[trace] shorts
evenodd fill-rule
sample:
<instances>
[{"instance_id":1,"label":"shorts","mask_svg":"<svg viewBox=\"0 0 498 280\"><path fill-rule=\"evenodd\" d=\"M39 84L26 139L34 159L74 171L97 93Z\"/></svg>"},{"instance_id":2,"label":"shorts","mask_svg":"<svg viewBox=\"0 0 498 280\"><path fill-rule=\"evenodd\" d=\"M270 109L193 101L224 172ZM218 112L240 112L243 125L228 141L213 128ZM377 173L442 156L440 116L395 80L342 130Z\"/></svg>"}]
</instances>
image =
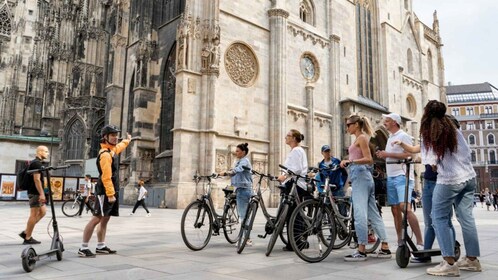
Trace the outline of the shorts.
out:
<instances>
[{"instance_id":1,"label":"shorts","mask_svg":"<svg viewBox=\"0 0 498 280\"><path fill-rule=\"evenodd\" d=\"M43 203L39 202L39 199L40 195L28 194L30 208L41 207L45 205L45 203Z\"/></svg>"},{"instance_id":2,"label":"shorts","mask_svg":"<svg viewBox=\"0 0 498 280\"><path fill-rule=\"evenodd\" d=\"M405 196L405 192L406 176L404 175L401 175L393 177L387 177L387 197L389 205L399 205L400 203L404 203ZM411 194L414 188L414 180L409 180L409 184L408 193L409 194L408 199L411 199ZM410 202L410 200L407 201Z\"/></svg>"},{"instance_id":3,"label":"shorts","mask_svg":"<svg viewBox=\"0 0 498 280\"><path fill-rule=\"evenodd\" d=\"M117 192L115 195L116 200L113 204L109 203L108 198L106 195L96 195L95 197L94 210L93 215L96 216L119 216L119 197Z\"/></svg>"}]
</instances>

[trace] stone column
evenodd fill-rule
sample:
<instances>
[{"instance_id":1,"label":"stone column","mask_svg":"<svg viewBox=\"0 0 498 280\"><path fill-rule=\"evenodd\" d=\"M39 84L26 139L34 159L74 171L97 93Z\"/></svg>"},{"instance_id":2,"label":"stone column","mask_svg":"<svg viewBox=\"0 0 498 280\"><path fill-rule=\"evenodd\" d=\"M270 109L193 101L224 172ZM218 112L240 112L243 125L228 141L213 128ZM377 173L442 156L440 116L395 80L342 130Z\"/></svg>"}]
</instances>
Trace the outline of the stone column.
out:
<instances>
[{"instance_id":1,"label":"stone column","mask_svg":"<svg viewBox=\"0 0 498 280\"><path fill-rule=\"evenodd\" d=\"M286 132L286 113L287 109L286 92L286 66L285 53L287 49L286 29L289 13L283 9L273 8L268 11L270 23L270 51L269 55L270 81L269 89L270 101L269 124L270 130L269 163L269 170L270 174L278 174L278 164L284 161L284 156L283 152L284 148L284 136Z\"/></svg>"},{"instance_id":2,"label":"stone column","mask_svg":"<svg viewBox=\"0 0 498 280\"><path fill-rule=\"evenodd\" d=\"M307 126L307 130L305 138L308 145L307 157L309 166L313 166L314 144L314 123L313 125L314 119L314 100L313 96L314 92L314 86L309 83L307 83L305 87L308 112L307 123L306 121Z\"/></svg>"},{"instance_id":3,"label":"stone column","mask_svg":"<svg viewBox=\"0 0 498 280\"><path fill-rule=\"evenodd\" d=\"M341 127L342 123L341 116L341 107L337 105L341 99L340 84L340 37L336 35L331 35L330 37L331 45L329 50L330 88L331 89L330 96L330 113L332 116L331 130L331 135L330 144L333 150L332 151L335 155L340 156L341 154L343 144L342 141L342 137L337 137L342 134Z\"/></svg>"}]
</instances>

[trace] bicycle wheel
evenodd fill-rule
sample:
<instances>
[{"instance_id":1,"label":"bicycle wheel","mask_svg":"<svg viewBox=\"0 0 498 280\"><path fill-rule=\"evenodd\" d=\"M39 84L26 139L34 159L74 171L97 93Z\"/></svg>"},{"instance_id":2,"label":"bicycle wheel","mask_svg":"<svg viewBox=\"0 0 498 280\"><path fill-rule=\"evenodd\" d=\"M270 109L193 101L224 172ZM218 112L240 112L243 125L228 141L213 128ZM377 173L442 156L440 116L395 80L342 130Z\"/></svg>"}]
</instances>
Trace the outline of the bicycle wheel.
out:
<instances>
[{"instance_id":1,"label":"bicycle wheel","mask_svg":"<svg viewBox=\"0 0 498 280\"><path fill-rule=\"evenodd\" d=\"M79 211L81 202L77 200L72 200L68 201L65 201L62 205L62 213L68 217L73 217L77 215Z\"/></svg>"},{"instance_id":2,"label":"bicycle wheel","mask_svg":"<svg viewBox=\"0 0 498 280\"><path fill-rule=\"evenodd\" d=\"M243 222L241 226L239 239L237 243L237 253L239 254L242 252L246 245L248 240L250 239L250 235L254 221L255 219L258 206L258 202L256 201L252 201L249 207Z\"/></svg>"},{"instance_id":3,"label":"bicycle wheel","mask_svg":"<svg viewBox=\"0 0 498 280\"><path fill-rule=\"evenodd\" d=\"M381 242L380 238L377 235L374 231L373 228L369 222L368 227L368 244L366 244L365 249L365 251L367 254L375 252L375 251L379 246Z\"/></svg>"},{"instance_id":4,"label":"bicycle wheel","mask_svg":"<svg viewBox=\"0 0 498 280\"><path fill-rule=\"evenodd\" d=\"M226 240L231 244L233 244L237 242L239 238L240 226L239 218L239 214L237 209L236 200L232 200L230 203L230 207L225 211L224 211L222 219L223 219L223 230Z\"/></svg>"},{"instance_id":5,"label":"bicycle wheel","mask_svg":"<svg viewBox=\"0 0 498 280\"><path fill-rule=\"evenodd\" d=\"M295 253L303 260L307 262L313 263L321 261L327 257L333 248L333 244L335 236L335 220L330 208L320 204L318 200L307 200L299 205L294 211L291 216L289 224L289 241Z\"/></svg>"},{"instance_id":6,"label":"bicycle wheel","mask_svg":"<svg viewBox=\"0 0 498 280\"><path fill-rule=\"evenodd\" d=\"M339 249L343 247L347 244L349 244L350 241L353 235L353 233L351 229L351 224L352 220L350 219L346 219L342 220L342 224L343 222L345 227L342 226L338 216L335 216L336 236L335 241L333 247L333 249ZM344 209L345 213L341 213L344 215L348 217L351 210L351 204L348 202L339 202L339 203Z\"/></svg>"},{"instance_id":7,"label":"bicycle wheel","mask_svg":"<svg viewBox=\"0 0 498 280\"><path fill-rule=\"evenodd\" d=\"M181 232L182 238L186 246L190 249L194 251L202 250L209 242L211 236L213 219L211 212L209 208L204 202L200 201L193 201L184 211L181 221Z\"/></svg>"},{"instance_id":8,"label":"bicycle wheel","mask_svg":"<svg viewBox=\"0 0 498 280\"><path fill-rule=\"evenodd\" d=\"M282 230L279 235L281 241L287 246L288 244L288 224L286 221L284 228L283 226Z\"/></svg>"},{"instance_id":9,"label":"bicycle wheel","mask_svg":"<svg viewBox=\"0 0 498 280\"><path fill-rule=\"evenodd\" d=\"M287 213L289 209L289 205L286 203L284 203L280 211L277 216L277 219L274 226L274 230L270 238L265 255L269 256L276 242L277 238L285 225Z\"/></svg>"}]
</instances>

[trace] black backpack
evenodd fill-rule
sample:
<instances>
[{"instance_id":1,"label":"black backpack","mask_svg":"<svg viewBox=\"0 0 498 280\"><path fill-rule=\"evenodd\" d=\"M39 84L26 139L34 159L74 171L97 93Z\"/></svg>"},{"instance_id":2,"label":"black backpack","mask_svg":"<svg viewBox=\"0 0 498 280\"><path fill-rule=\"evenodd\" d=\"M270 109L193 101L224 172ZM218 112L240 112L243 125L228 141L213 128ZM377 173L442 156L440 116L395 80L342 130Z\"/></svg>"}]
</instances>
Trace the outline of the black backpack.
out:
<instances>
[{"instance_id":1,"label":"black backpack","mask_svg":"<svg viewBox=\"0 0 498 280\"><path fill-rule=\"evenodd\" d=\"M33 175L28 174L27 172L29 169L31 163L30 161L26 161L24 166L21 169L16 175L16 187L18 191L23 191L27 190L30 186L31 182L30 183L31 177Z\"/></svg>"}]
</instances>

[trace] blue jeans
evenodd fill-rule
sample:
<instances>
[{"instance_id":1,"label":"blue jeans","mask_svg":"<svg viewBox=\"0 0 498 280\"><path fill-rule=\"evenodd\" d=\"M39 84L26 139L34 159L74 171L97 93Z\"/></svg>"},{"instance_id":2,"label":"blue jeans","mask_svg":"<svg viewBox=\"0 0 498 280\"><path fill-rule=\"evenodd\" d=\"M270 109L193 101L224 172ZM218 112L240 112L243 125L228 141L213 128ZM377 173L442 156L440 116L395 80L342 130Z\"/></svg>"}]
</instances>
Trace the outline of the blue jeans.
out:
<instances>
[{"instance_id":1,"label":"blue jeans","mask_svg":"<svg viewBox=\"0 0 498 280\"><path fill-rule=\"evenodd\" d=\"M379 213L379 211L376 205L375 196L375 187L372 175L367 166L363 165L353 165L349 167L349 175L352 185L352 197L353 203L352 203L354 214L355 223L354 223L356 232L358 239L358 244L364 245L368 244L368 222L369 220L375 232L382 242L386 242L387 238L383 221Z\"/></svg>"},{"instance_id":2,"label":"blue jeans","mask_svg":"<svg viewBox=\"0 0 498 280\"><path fill-rule=\"evenodd\" d=\"M437 181L435 181L424 179L424 185L422 193L422 199L421 197L422 202L424 219L425 228L424 237L424 249L432 249L433 244L435 239L435 232L432 223L431 213L432 207L432 202L433 192Z\"/></svg>"},{"instance_id":3,"label":"blue jeans","mask_svg":"<svg viewBox=\"0 0 498 280\"><path fill-rule=\"evenodd\" d=\"M454 257L455 235L451 220L453 205L455 208L456 216L461 226L467 256L474 257L480 256L478 236L474 218L472 213L473 209L474 194L476 187L476 179L473 178L465 182L453 185L440 184L436 184L433 194L432 205L433 205L432 214L433 224L436 235L443 257Z\"/></svg>"},{"instance_id":4,"label":"blue jeans","mask_svg":"<svg viewBox=\"0 0 498 280\"><path fill-rule=\"evenodd\" d=\"M237 188L236 190L236 194L237 208L241 222L243 221L247 212L248 204L252 194L252 188Z\"/></svg>"}]
</instances>

